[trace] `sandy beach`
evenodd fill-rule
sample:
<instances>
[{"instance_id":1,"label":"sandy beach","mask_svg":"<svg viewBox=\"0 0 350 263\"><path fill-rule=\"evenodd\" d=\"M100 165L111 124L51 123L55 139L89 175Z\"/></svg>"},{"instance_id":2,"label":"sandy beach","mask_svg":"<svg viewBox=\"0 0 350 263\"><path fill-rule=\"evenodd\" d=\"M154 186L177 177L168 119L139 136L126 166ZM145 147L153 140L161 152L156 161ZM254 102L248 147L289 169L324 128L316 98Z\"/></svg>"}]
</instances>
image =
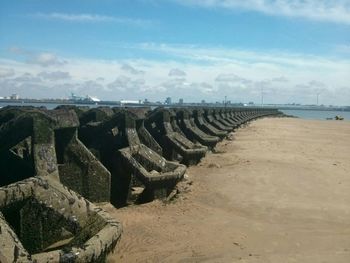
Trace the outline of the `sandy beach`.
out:
<instances>
[{"instance_id":1,"label":"sandy beach","mask_svg":"<svg viewBox=\"0 0 350 263\"><path fill-rule=\"evenodd\" d=\"M286 118L266 118L255 121L233 133L230 140L225 140L218 144L215 153L207 154L200 164L189 168L187 172L187 180L180 184L178 197L167 203L157 201L137 206L115 209L108 204L104 208L123 223L124 229L121 241L116 248L115 253L109 256L108 262L272 262L280 263L285 262L350 262L350 121L314 121Z\"/></svg>"}]
</instances>

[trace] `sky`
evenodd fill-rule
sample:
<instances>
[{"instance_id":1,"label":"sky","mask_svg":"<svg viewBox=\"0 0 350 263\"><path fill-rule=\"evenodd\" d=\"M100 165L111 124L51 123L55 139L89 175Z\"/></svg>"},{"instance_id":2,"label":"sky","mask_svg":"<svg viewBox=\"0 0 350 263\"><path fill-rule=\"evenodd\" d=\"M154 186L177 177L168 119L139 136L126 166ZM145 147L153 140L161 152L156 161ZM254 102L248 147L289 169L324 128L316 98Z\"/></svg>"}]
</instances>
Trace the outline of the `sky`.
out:
<instances>
[{"instance_id":1,"label":"sky","mask_svg":"<svg viewBox=\"0 0 350 263\"><path fill-rule=\"evenodd\" d=\"M223 101L225 97L232 102L248 102L261 103L262 93L264 103L287 103L316 104L319 96L319 104L332 105L350 105L350 0L131 0L2 0L0 4L0 98L15 93L24 98L67 98L72 93L82 96L89 95L104 100L138 100L163 101L170 96L173 102L183 98L185 102L199 102L203 100L208 102Z\"/></svg>"}]
</instances>

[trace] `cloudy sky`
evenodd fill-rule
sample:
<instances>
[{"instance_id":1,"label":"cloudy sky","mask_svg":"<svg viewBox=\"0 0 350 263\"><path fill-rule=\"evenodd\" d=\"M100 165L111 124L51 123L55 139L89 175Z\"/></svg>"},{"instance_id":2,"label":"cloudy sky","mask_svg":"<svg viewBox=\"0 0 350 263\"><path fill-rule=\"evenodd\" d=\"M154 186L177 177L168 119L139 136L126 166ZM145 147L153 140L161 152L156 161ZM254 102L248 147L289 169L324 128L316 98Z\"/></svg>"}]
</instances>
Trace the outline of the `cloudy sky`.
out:
<instances>
[{"instance_id":1,"label":"cloudy sky","mask_svg":"<svg viewBox=\"0 0 350 263\"><path fill-rule=\"evenodd\" d=\"M30 98L66 98L72 93L83 96L88 94L105 100L144 99L164 101L166 97L172 97L174 102L182 97L186 101L222 101L225 97L234 102L260 102L262 92L266 103L291 103L316 104L318 93L320 104L350 105L350 0L155 0L2 0L0 8L0 96L7 96L13 93Z\"/></svg>"}]
</instances>

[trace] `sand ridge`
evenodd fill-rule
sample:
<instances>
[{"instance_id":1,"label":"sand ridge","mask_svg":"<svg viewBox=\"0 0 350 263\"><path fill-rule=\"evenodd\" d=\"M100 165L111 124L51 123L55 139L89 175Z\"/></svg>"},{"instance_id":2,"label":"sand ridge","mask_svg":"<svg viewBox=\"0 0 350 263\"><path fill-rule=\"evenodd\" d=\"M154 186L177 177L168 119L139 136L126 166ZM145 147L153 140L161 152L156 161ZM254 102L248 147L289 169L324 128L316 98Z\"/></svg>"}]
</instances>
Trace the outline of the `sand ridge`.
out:
<instances>
[{"instance_id":1,"label":"sand ridge","mask_svg":"<svg viewBox=\"0 0 350 263\"><path fill-rule=\"evenodd\" d=\"M114 254L109 256L108 262L308 262L350 262L350 164L350 122L318 121L284 118L265 118L254 122L232 134L232 140L223 140L216 148L216 153L209 153L199 165L190 167L187 172L188 179L178 187L183 191L175 200L168 203L157 201L137 206L115 209L108 204L104 208L124 224L124 232Z\"/></svg>"}]
</instances>

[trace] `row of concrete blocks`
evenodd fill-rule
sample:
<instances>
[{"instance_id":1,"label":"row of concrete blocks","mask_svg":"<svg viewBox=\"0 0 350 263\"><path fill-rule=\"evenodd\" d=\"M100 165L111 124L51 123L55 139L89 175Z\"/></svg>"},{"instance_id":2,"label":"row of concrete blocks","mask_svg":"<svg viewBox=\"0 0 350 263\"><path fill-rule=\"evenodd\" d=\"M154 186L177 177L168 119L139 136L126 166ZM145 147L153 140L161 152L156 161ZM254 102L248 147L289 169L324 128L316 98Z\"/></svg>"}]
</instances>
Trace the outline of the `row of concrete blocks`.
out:
<instances>
[{"instance_id":1,"label":"row of concrete blocks","mask_svg":"<svg viewBox=\"0 0 350 263\"><path fill-rule=\"evenodd\" d=\"M110 202L118 207L129 204L149 201L158 198L166 198L186 172L186 166L198 163L201 158L231 131L253 119L265 116L281 114L273 109L204 108L158 109L151 111L147 108L101 108L89 109L78 107L61 106L54 110L5 107L0 112L0 262L92 262L103 261L106 255L115 245L121 236L122 228L120 224L90 202Z\"/></svg>"}]
</instances>

